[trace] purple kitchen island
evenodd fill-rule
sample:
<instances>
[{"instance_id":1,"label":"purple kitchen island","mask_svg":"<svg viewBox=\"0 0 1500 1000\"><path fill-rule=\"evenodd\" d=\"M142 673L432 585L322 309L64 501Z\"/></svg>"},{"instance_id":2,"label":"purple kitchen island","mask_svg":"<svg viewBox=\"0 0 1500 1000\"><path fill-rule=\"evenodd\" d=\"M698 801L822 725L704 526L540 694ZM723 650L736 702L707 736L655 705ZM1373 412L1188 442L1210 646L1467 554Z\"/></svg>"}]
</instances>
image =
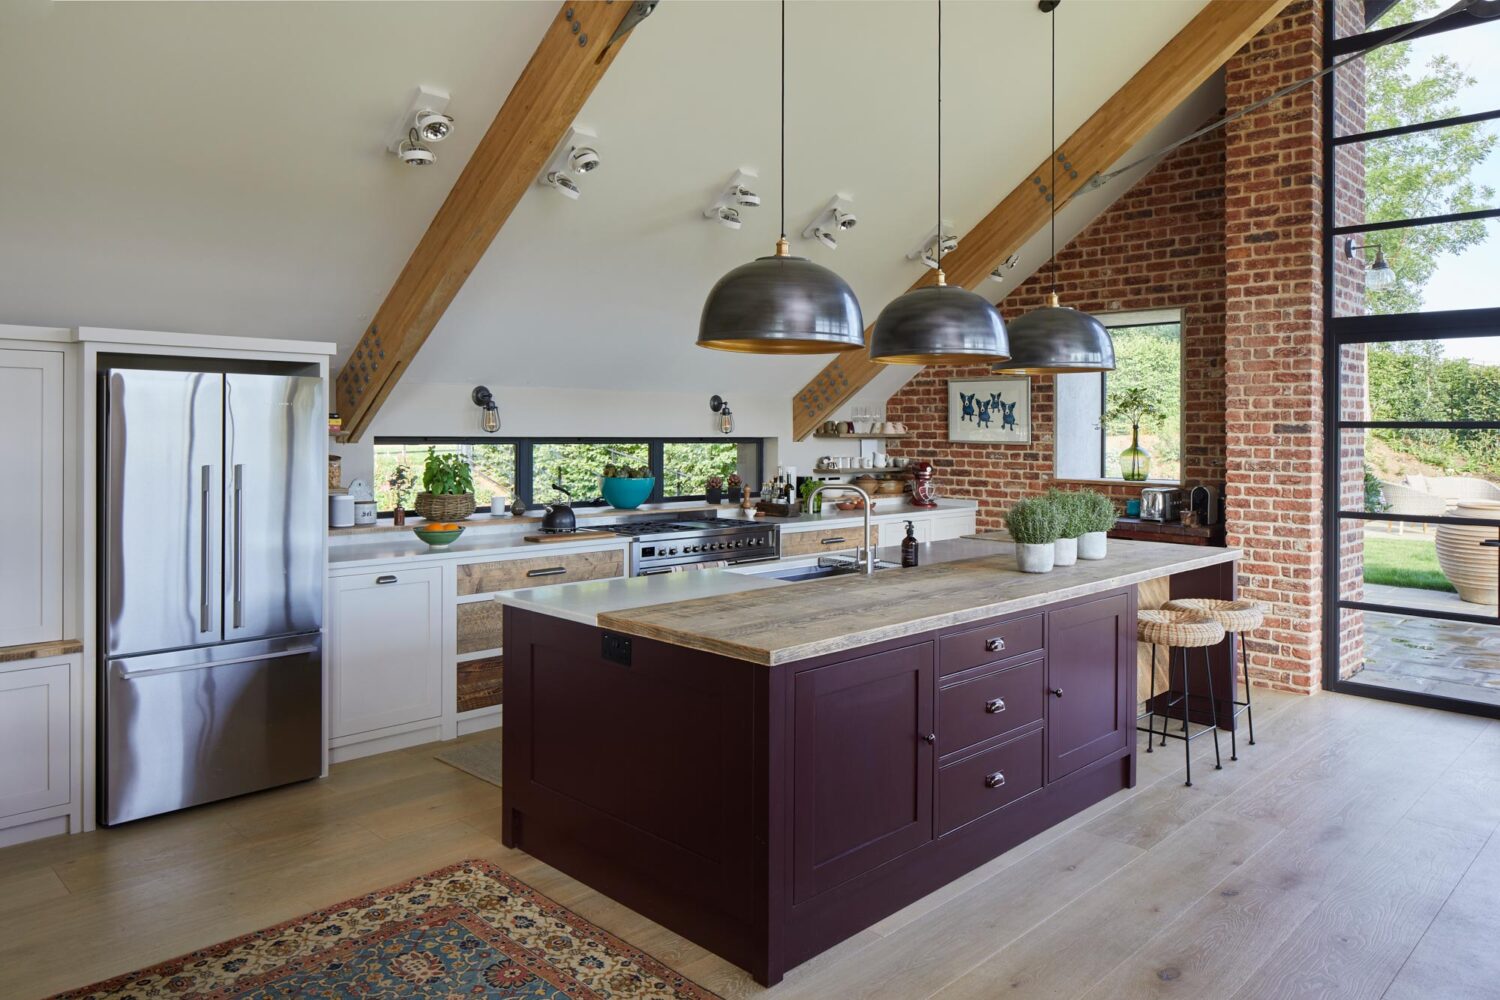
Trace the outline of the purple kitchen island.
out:
<instances>
[{"instance_id":1,"label":"purple kitchen island","mask_svg":"<svg viewBox=\"0 0 1500 1000\"><path fill-rule=\"evenodd\" d=\"M1064 819L1135 783L1136 645L1134 621L1139 587L1170 580L1172 596L1233 596L1235 550L1112 540L1109 558L1035 575L1017 573L1009 544L984 541L930 542L922 566L790 583L720 569L583 583L504 593L503 839L748 970L761 984L774 985L786 971Z\"/></svg>"}]
</instances>

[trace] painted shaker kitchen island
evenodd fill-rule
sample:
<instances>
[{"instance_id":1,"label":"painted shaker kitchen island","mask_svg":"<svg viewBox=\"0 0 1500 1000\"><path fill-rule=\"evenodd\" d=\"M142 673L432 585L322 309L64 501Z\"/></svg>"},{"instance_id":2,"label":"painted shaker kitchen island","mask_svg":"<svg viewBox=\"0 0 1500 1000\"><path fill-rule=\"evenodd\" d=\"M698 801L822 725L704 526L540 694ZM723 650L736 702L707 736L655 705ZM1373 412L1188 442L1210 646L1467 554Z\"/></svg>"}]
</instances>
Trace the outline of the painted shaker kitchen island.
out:
<instances>
[{"instance_id":1,"label":"painted shaker kitchen island","mask_svg":"<svg viewBox=\"0 0 1500 1000\"><path fill-rule=\"evenodd\" d=\"M1135 783L1136 670L1135 612L1139 585L1171 579L1172 596L1231 596L1236 550L1112 541L1109 558L1037 575L1019 574L1009 544L984 541L930 543L924 566L786 584L720 570L585 583L502 594L506 639L502 838L744 968L763 984L1067 817Z\"/></svg>"}]
</instances>

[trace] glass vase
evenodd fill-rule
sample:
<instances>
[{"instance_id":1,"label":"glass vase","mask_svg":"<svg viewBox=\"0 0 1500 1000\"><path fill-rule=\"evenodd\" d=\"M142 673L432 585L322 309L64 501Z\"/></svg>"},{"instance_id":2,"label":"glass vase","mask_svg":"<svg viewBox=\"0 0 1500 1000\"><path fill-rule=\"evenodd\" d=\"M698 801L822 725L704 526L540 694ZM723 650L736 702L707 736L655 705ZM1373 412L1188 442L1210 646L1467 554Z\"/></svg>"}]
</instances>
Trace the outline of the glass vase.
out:
<instances>
[{"instance_id":1,"label":"glass vase","mask_svg":"<svg viewBox=\"0 0 1500 1000\"><path fill-rule=\"evenodd\" d=\"M1148 479L1150 468L1150 455L1139 445L1139 425L1132 425L1132 444L1118 455L1118 461L1122 476L1125 481L1144 481Z\"/></svg>"}]
</instances>

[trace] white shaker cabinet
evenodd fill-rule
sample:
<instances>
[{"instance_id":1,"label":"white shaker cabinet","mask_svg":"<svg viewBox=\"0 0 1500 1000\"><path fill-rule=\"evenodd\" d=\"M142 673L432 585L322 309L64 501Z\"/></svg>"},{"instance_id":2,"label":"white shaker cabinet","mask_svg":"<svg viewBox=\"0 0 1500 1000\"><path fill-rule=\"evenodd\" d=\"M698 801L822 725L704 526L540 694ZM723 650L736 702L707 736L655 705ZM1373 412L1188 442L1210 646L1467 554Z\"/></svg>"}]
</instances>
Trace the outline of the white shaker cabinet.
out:
<instances>
[{"instance_id":1,"label":"white shaker cabinet","mask_svg":"<svg viewBox=\"0 0 1500 1000\"><path fill-rule=\"evenodd\" d=\"M71 661L21 665L0 670L0 828L9 827L28 818L50 815L53 807L67 807L71 799L73 751L71 726L73 670Z\"/></svg>"},{"instance_id":2,"label":"white shaker cabinet","mask_svg":"<svg viewBox=\"0 0 1500 1000\"><path fill-rule=\"evenodd\" d=\"M64 355L61 350L0 349L0 466L7 482L6 529L0 539L0 647L62 639L64 532L64 458L65 448Z\"/></svg>"},{"instance_id":3,"label":"white shaker cabinet","mask_svg":"<svg viewBox=\"0 0 1500 1000\"><path fill-rule=\"evenodd\" d=\"M442 678L444 664L442 626L444 615L441 567L423 567L337 576L330 579L330 736L334 739L437 718L442 715Z\"/></svg>"}]
</instances>

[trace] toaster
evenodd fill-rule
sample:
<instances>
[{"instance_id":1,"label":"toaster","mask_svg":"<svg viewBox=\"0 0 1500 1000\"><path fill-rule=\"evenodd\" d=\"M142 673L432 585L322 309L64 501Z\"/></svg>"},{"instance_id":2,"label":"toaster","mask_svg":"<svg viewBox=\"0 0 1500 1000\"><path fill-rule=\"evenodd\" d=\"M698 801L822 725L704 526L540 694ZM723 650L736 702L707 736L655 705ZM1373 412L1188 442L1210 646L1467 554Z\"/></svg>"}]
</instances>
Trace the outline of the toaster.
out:
<instances>
[{"instance_id":1,"label":"toaster","mask_svg":"<svg viewBox=\"0 0 1500 1000\"><path fill-rule=\"evenodd\" d=\"M1147 487L1142 490L1140 519L1161 522L1174 522L1180 519L1183 500L1182 490L1174 487Z\"/></svg>"}]
</instances>

